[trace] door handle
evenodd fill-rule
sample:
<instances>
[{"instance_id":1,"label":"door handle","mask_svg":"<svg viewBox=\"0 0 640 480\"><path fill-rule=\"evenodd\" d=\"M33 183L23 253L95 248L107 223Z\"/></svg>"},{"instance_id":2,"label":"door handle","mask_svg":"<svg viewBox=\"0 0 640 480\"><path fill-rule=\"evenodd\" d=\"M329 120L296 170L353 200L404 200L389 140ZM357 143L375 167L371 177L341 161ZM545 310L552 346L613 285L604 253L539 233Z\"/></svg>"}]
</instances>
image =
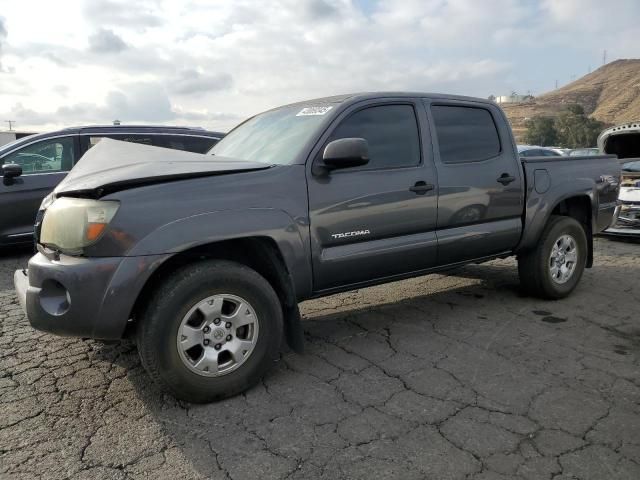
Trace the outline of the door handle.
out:
<instances>
[{"instance_id":1,"label":"door handle","mask_svg":"<svg viewBox=\"0 0 640 480\"><path fill-rule=\"evenodd\" d=\"M414 186L410 187L409 190L419 195L422 195L434 189L434 185L430 184L425 183L427 182L421 181L417 181Z\"/></svg>"},{"instance_id":2,"label":"door handle","mask_svg":"<svg viewBox=\"0 0 640 480\"><path fill-rule=\"evenodd\" d=\"M505 186L510 183L516 180L516 178L512 176L507 173L503 173L497 180L497 182L498 182Z\"/></svg>"}]
</instances>

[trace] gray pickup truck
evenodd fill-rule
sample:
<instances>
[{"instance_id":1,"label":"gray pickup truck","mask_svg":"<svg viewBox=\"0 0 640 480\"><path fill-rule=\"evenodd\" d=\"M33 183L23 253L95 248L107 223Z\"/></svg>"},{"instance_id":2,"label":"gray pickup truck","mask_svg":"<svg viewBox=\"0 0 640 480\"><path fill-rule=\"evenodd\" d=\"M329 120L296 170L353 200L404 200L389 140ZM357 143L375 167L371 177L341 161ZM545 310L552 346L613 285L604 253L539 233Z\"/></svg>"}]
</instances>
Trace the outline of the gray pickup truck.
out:
<instances>
[{"instance_id":1,"label":"gray pickup truck","mask_svg":"<svg viewBox=\"0 0 640 480\"><path fill-rule=\"evenodd\" d=\"M203 155L106 140L91 149L42 205L36 224L37 254L13 276L18 296L33 327L56 334L107 339L135 336L143 365L153 378L178 398L203 403L239 393L258 381L278 356L283 337L296 352L303 348L298 301L425 274L472 262L517 255L522 288L529 294L552 300L567 296L593 261L592 237L612 223L619 188L620 166L615 156L519 158L508 121L498 106L482 99L418 93L376 93L323 98L280 107L252 117L235 128L207 154Z\"/></svg>"}]
</instances>

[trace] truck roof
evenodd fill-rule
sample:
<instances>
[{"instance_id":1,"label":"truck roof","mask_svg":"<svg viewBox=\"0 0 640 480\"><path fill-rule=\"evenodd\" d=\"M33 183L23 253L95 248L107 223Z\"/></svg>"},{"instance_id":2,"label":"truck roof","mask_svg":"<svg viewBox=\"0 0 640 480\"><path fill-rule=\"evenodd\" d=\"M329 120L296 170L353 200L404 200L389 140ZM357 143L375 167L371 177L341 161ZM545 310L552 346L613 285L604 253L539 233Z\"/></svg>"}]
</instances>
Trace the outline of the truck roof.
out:
<instances>
[{"instance_id":1,"label":"truck roof","mask_svg":"<svg viewBox=\"0 0 640 480\"><path fill-rule=\"evenodd\" d=\"M402 97L413 98L417 97L446 100L471 101L485 103L493 103L492 101L482 98L467 96L427 92L409 92L379 91L377 92L361 92L324 97L294 102L285 106L308 105L334 103L351 103L366 100L395 97L395 98Z\"/></svg>"}]
</instances>

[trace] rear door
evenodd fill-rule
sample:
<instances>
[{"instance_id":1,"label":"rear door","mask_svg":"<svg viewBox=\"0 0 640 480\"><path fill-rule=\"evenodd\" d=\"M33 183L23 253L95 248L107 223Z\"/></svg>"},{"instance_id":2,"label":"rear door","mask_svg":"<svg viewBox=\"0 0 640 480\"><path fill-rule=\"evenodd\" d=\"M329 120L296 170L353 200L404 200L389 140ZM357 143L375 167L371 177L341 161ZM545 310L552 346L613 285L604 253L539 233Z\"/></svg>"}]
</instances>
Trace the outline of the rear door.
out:
<instances>
[{"instance_id":1,"label":"rear door","mask_svg":"<svg viewBox=\"0 0 640 480\"><path fill-rule=\"evenodd\" d=\"M328 290L428 268L436 264L437 244L435 234L437 193L435 172L432 165L431 146L426 136L420 131L419 124L427 125L425 112L415 101L400 98L398 101L370 102L355 105L345 111L335 120L315 151L314 162L321 162L322 151L329 142L341 138L365 138L369 145L370 161L368 165L333 171L327 174L313 174L311 164L307 167L310 222L313 254L314 291ZM433 189L414 187L432 185Z\"/></svg>"},{"instance_id":2,"label":"rear door","mask_svg":"<svg viewBox=\"0 0 640 480\"><path fill-rule=\"evenodd\" d=\"M522 227L523 197L523 184L521 171L505 118L498 108L492 105L473 102L441 101L425 101L434 130L435 162L438 174L439 193L437 226L438 246L438 263L442 265L491 255L511 250L518 243Z\"/></svg>"},{"instance_id":3,"label":"rear door","mask_svg":"<svg viewBox=\"0 0 640 480\"><path fill-rule=\"evenodd\" d=\"M78 145L77 136L73 135L64 136L40 140L26 145L4 155L0 160L1 164L12 163L22 165L23 174L11 180L6 180L0 183L0 242L5 244L22 243L30 241L38 208L43 198L54 189L57 184L64 178L77 159Z\"/></svg>"}]
</instances>

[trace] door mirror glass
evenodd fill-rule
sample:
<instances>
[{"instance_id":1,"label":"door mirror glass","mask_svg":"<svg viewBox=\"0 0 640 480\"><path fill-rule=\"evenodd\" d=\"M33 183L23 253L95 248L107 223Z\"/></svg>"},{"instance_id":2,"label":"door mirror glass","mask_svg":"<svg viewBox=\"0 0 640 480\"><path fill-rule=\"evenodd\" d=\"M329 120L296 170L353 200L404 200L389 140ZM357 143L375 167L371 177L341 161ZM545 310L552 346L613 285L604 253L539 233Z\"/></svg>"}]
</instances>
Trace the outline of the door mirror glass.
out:
<instances>
[{"instance_id":1,"label":"door mirror glass","mask_svg":"<svg viewBox=\"0 0 640 480\"><path fill-rule=\"evenodd\" d=\"M369 162L369 151L368 142L362 138L342 138L331 142L324 148L323 159L324 166L330 170L364 165Z\"/></svg>"},{"instance_id":2,"label":"door mirror glass","mask_svg":"<svg viewBox=\"0 0 640 480\"><path fill-rule=\"evenodd\" d=\"M10 181L14 178L22 175L22 167L17 164L10 163L2 165L2 176L5 181Z\"/></svg>"}]
</instances>

